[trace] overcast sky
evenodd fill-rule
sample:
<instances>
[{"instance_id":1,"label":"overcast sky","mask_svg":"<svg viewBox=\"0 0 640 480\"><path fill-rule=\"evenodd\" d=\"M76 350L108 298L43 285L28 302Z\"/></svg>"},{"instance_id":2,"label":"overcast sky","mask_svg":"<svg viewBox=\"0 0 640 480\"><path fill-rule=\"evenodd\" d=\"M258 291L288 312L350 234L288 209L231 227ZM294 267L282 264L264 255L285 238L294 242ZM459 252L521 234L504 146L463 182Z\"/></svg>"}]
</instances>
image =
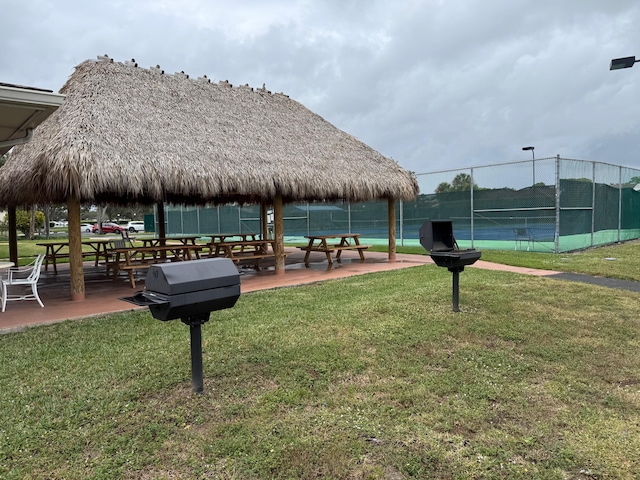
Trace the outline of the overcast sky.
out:
<instances>
[{"instance_id":1,"label":"overcast sky","mask_svg":"<svg viewBox=\"0 0 640 480\"><path fill-rule=\"evenodd\" d=\"M147 0L0 0L3 45L0 51L0 81L59 91L78 63L106 53L117 61L135 59L142 68L159 65L168 73L183 71L193 77L205 75L215 81L223 80L284 93L411 171L422 172L530 159L532 154L521 147L534 145L536 158L559 156L640 168L640 64L631 69L608 71L611 58L640 55L640 1L634 0Z\"/></svg>"}]
</instances>

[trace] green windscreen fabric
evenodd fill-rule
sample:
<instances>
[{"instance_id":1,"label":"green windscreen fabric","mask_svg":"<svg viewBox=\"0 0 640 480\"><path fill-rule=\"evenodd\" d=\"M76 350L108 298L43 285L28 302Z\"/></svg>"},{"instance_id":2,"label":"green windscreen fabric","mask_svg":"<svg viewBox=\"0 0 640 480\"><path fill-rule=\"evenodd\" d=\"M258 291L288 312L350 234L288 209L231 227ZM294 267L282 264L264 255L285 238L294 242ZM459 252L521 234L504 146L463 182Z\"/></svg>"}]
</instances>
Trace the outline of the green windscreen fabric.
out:
<instances>
[{"instance_id":1,"label":"green windscreen fabric","mask_svg":"<svg viewBox=\"0 0 640 480\"><path fill-rule=\"evenodd\" d=\"M522 243L516 233L525 231L528 239L526 249L534 251L567 251L640 237L640 170L595 162L560 158L549 158L416 175L421 192L413 202L396 202L396 233L398 244L419 246L418 231L426 220L447 219L452 220L456 239L461 245L486 248L519 249ZM285 238L296 239L313 234L357 233L375 243L384 243L389 231L387 200L357 203L337 202L294 203L285 205L283 210ZM234 204L208 207L166 206L167 234L260 233L260 206ZM268 223L273 223L273 211L268 210Z\"/></svg>"}]
</instances>

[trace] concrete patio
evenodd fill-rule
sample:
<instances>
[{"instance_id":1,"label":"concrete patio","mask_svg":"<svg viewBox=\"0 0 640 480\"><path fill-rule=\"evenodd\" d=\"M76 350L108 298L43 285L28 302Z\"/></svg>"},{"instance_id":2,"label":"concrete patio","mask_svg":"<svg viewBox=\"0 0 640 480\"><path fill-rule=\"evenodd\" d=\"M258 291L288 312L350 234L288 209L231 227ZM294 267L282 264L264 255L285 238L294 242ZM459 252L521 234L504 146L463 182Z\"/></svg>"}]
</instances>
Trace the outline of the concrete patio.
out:
<instances>
[{"instance_id":1,"label":"concrete patio","mask_svg":"<svg viewBox=\"0 0 640 480\"><path fill-rule=\"evenodd\" d=\"M0 333L18 331L27 327L115 312L125 311L142 308L120 300L119 297L130 296L135 292L144 289L144 272L138 276L135 289L130 286L126 275L121 275L115 283L103 266L94 267L93 262L86 262L84 266L85 284L85 301L71 301L68 264L60 264L56 276L50 267L47 272L43 268L38 286L38 291L45 307L41 308L36 301L18 301L8 302L4 313L0 313ZM304 253L296 249L288 248L285 274L276 274L272 265L265 261L258 272L252 267L240 265L242 293L273 288L304 284L387 270L392 270L431 263L430 257L426 255L397 255L397 262L389 262L386 253L366 252L366 263L360 263L357 252L344 251L342 263L335 262L330 269L324 254L311 255L308 268L303 263Z\"/></svg>"},{"instance_id":2,"label":"concrete patio","mask_svg":"<svg viewBox=\"0 0 640 480\"><path fill-rule=\"evenodd\" d=\"M122 274L115 283L103 266L94 267L93 262L85 262L85 301L71 301L70 293L68 264L59 265L57 276L50 269L42 272L38 286L38 290L45 307L41 308L35 301L22 301L8 302L4 313L0 313L0 333L16 332L28 327L116 312L128 311L148 307L137 307L120 299L144 288L144 274L140 274L137 280L137 289L131 287L126 276ZM284 274L276 274L273 266L266 261L259 271L240 265L242 293L260 290L306 284L370 273L414 267L433 263L428 255L397 254L396 262L389 262L387 253L366 252L366 261L361 264L356 251L344 251L341 262L329 267L325 254L311 254L309 267L303 263L304 252L294 248L287 248L286 269ZM470 267L509 271L533 275L549 276L558 274L559 272L505 266L480 260Z\"/></svg>"}]
</instances>

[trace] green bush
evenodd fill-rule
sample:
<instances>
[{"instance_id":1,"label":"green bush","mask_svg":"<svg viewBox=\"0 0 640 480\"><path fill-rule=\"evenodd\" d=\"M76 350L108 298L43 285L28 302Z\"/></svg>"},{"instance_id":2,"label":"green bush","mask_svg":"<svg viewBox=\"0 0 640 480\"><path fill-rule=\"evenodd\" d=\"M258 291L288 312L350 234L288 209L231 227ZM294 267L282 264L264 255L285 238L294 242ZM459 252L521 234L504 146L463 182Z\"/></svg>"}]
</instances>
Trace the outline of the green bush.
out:
<instances>
[{"instance_id":1,"label":"green bush","mask_svg":"<svg viewBox=\"0 0 640 480\"><path fill-rule=\"evenodd\" d=\"M24 235L28 235L30 230L30 212L23 210L16 210L16 226L17 230L21 231ZM45 217L44 213L40 211L35 211L35 222L34 226L35 230L40 229L44 226L45 222Z\"/></svg>"}]
</instances>

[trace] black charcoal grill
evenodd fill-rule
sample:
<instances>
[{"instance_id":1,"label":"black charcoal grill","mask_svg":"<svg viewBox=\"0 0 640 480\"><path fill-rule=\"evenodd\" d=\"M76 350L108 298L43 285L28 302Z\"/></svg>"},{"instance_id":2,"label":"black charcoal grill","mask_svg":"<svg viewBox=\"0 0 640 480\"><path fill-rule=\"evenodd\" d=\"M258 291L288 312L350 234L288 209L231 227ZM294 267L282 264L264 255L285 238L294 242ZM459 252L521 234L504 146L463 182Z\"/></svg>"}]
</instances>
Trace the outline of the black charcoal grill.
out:
<instances>
[{"instance_id":1,"label":"black charcoal grill","mask_svg":"<svg viewBox=\"0 0 640 480\"><path fill-rule=\"evenodd\" d=\"M454 313L459 311L459 273L463 271L465 266L475 263L481 256L481 252L474 249L468 249L460 250L455 240L453 233L452 221L448 220L429 220L422 225L419 231L420 242L423 247L430 252L431 257L437 266L447 268L453 275L452 284L453 296L452 303Z\"/></svg>"},{"instance_id":2,"label":"black charcoal grill","mask_svg":"<svg viewBox=\"0 0 640 480\"><path fill-rule=\"evenodd\" d=\"M216 258L151 265L145 279L145 289L131 297L125 297L120 299L142 306L148 306L155 319L166 321L180 318L182 322L190 326L191 342L192 382L193 390L199 393L203 392L202 355L201 325L209 320L210 312L233 307L240 295L240 275L232 260L225 258Z\"/></svg>"}]
</instances>

